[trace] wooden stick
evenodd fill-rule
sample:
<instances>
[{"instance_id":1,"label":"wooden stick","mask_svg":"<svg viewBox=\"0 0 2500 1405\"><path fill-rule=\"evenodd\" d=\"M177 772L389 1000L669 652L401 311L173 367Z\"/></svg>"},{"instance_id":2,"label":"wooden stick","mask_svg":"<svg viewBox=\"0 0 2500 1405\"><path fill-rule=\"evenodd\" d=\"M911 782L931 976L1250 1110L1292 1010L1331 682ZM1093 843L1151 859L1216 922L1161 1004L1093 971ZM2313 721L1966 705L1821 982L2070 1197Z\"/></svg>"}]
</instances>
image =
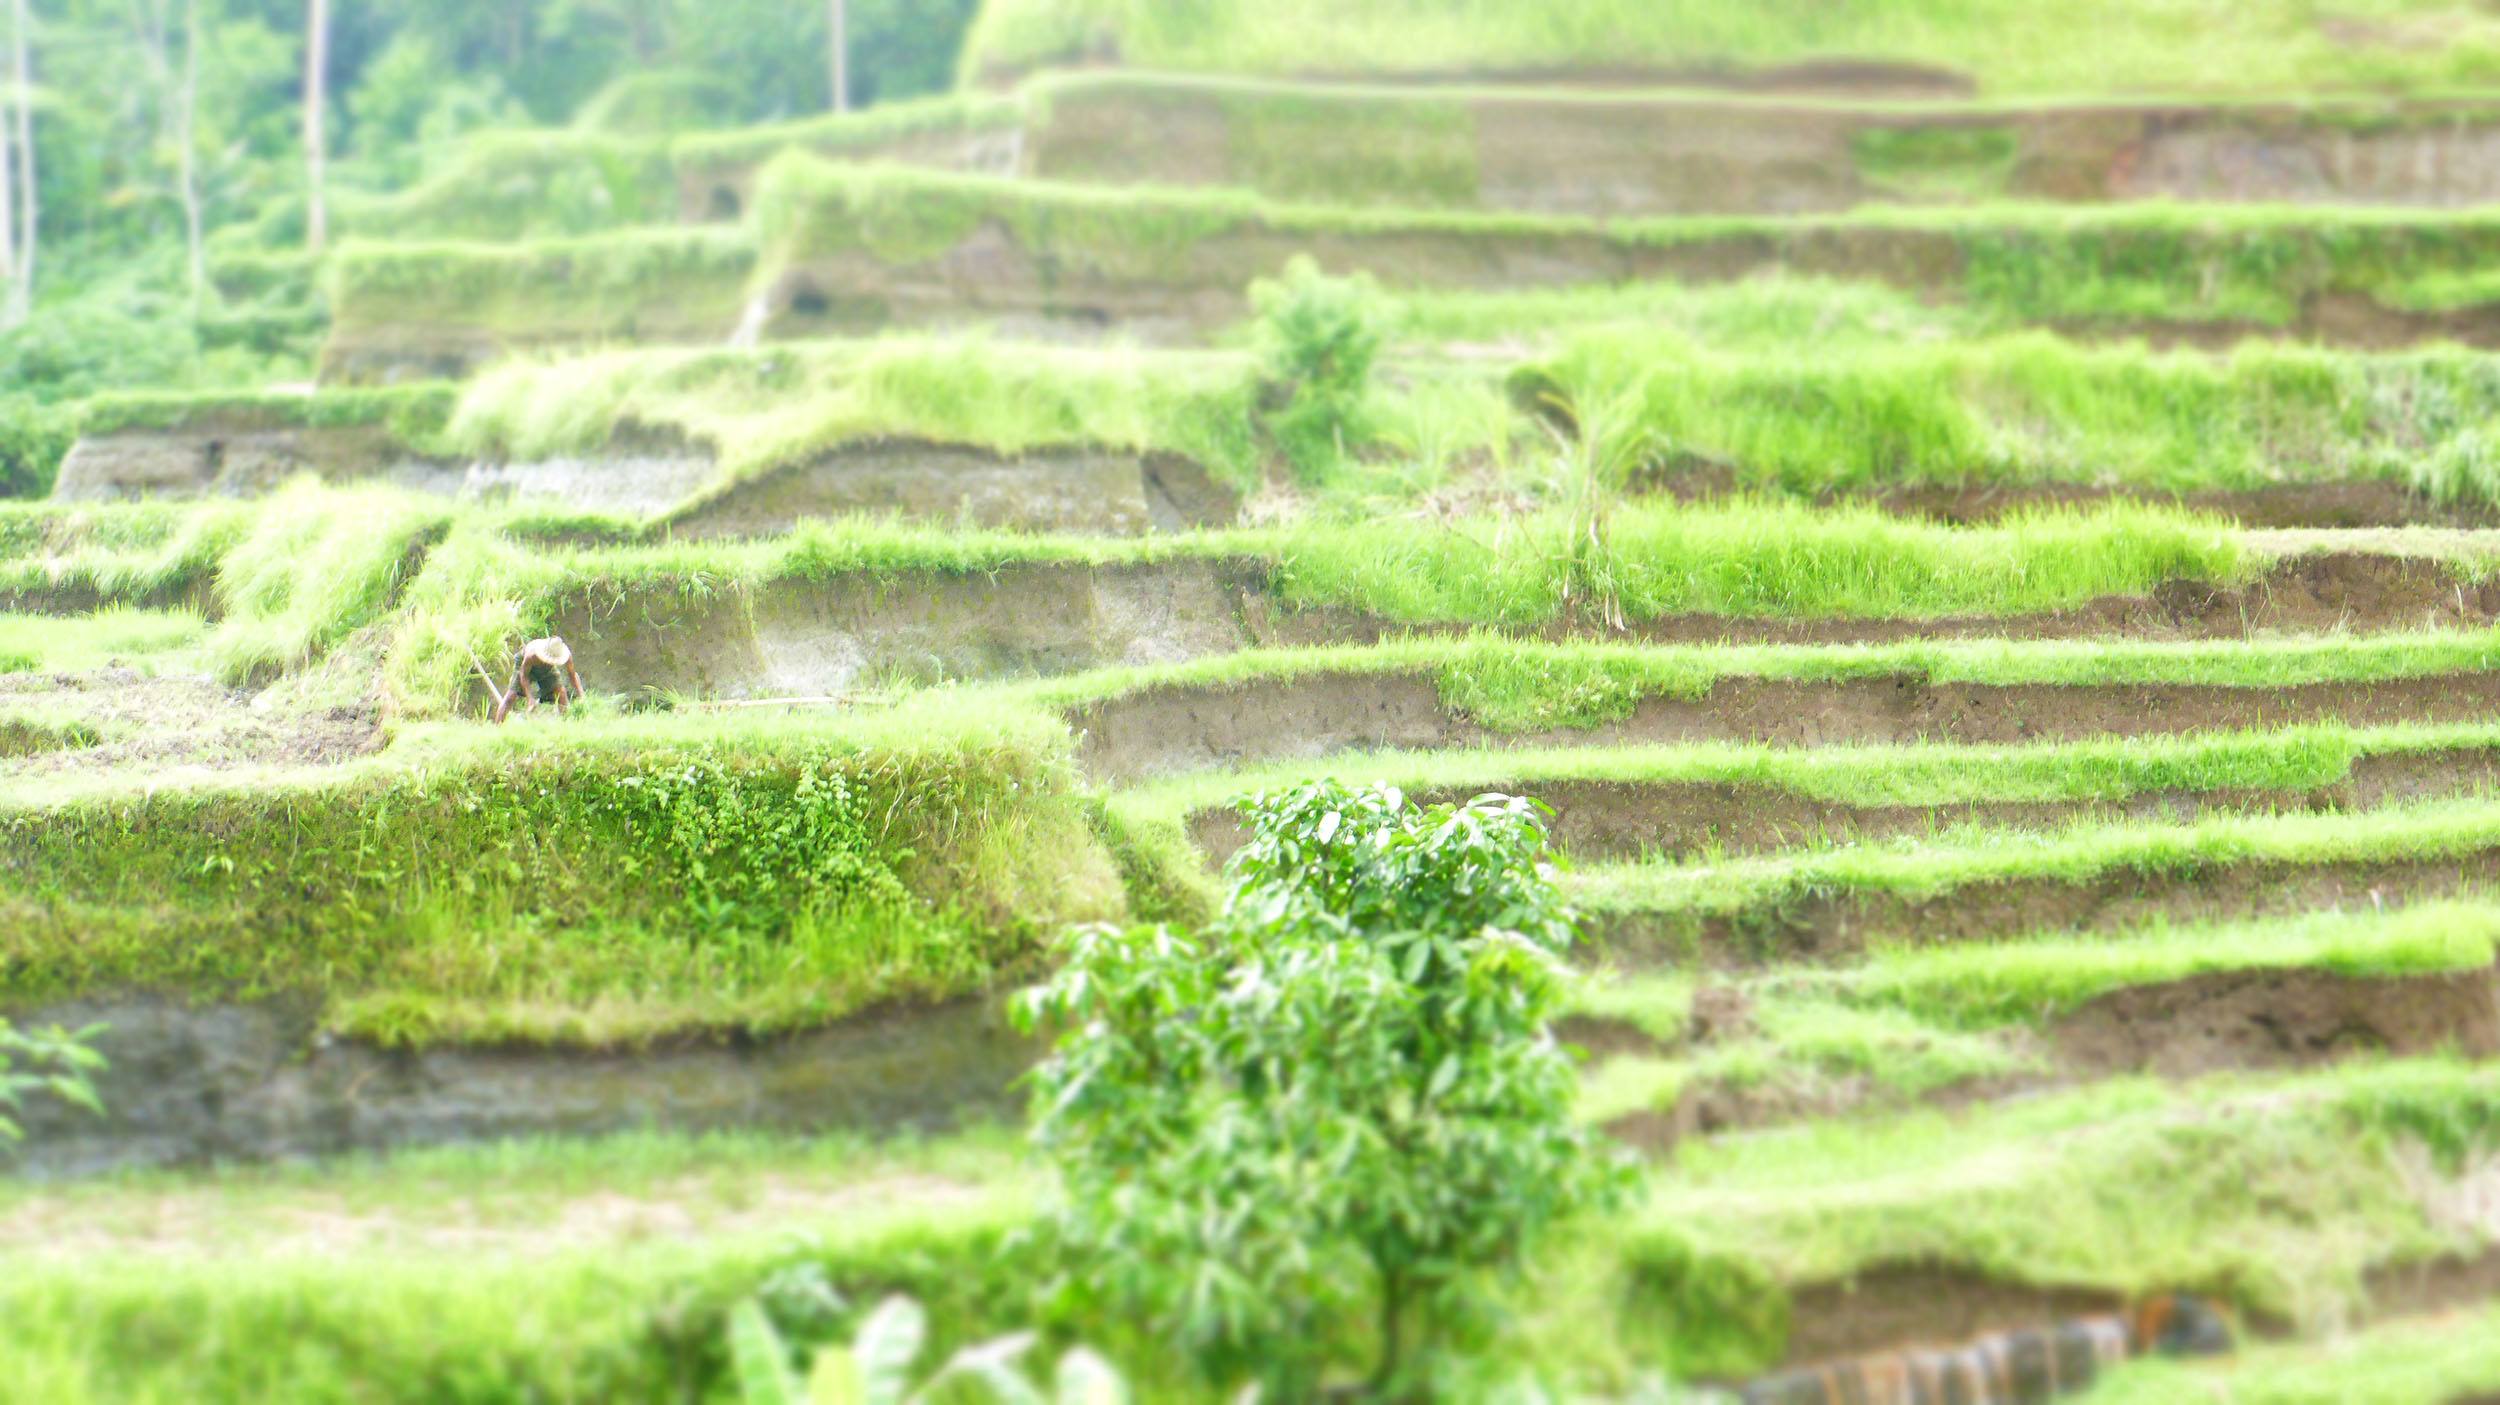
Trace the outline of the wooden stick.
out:
<instances>
[{"instance_id":1,"label":"wooden stick","mask_svg":"<svg viewBox=\"0 0 2500 1405\"><path fill-rule=\"evenodd\" d=\"M488 691L498 709L508 707L509 697L494 681L473 649L462 640L460 647L468 656L482 684Z\"/></svg>"}]
</instances>

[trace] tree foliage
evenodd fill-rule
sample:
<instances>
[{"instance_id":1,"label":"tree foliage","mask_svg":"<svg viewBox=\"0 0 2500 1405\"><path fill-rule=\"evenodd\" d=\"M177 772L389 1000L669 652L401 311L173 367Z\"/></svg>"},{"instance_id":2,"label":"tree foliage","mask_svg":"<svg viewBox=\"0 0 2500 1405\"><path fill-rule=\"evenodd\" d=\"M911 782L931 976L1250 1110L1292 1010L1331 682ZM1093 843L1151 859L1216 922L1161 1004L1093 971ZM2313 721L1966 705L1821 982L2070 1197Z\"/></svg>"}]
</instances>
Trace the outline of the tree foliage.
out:
<instances>
[{"instance_id":1,"label":"tree foliage","mask_svg":"<svg viewBox=\"0 0 2500 1405\"><path fill-rule=\"evenodd\" d=\"M1554 1224L1628 1195L1630 1173L1571 1118L1574 1064L1547 1031L1576 924L1545 864L1544 811L1528 800L1489 795L1463 805L1417 808L1387 786L1358 791L1323 781L1252 802L1225 912L1205 931L1088 929L1073 936L1062 971L1025 1005L1027 1019L1068 1031L1035 1077L1036 1138L1061 1169L1067 1194L1044 1233L1066 1261L1057 1291L1077 1306L1136 1318L1181 1344L1216 1383L1256 1378L1280 1399L1307 1397L1368 1350L1376 1388L1419 1393L1497 1326L1493 1271L1515 1268Z\"/></svg>"},{"instance_id":2,"label":"tree foliage","mask_svg":"<svg viewBox=\"0 0 2500 1405\"><path fill-rule=\"evenodd\" d=\"M13 328L0 316L0 395L46 406L116 386L246 386L307 377L305 330L320 321L308 272L287 297L195 296L197 275L304 245L309 211L303 80L309 5L287 0L40 0L30 25L40 252L32 318ZM326 189L346 199L394 193L457 170L468 138L485 129L562 127L579 119L592 129L648 139L690 125L729 125L811 115L829 107L828 7L815 0L344 0L331 18ZM975 0L850 0L851 97L858 106L944 89ZM5 474L0 497L49 480L50 465ZM549 189L548 201L580 200L582 191Z\"/></svg>"}]
</instances>

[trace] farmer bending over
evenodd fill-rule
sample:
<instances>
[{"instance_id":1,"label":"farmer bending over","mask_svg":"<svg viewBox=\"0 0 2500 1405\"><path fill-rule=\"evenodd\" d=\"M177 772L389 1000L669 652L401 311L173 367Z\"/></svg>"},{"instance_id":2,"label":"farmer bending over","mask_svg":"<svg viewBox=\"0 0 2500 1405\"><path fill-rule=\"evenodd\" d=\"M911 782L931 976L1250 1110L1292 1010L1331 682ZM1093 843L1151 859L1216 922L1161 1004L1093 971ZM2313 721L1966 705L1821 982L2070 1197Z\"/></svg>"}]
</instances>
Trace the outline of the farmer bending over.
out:
<instances>
[{"instance_id":1,"label":"farmer bending over","mask_svg":"<svg viewBox=\"0 0 2500 1405\"><path fill-rule=\"evenodd\" d=\"M531 640L518 651L510 687L505 690L494 711L494 722L504 722L515 700L525 700L525 711L534 711L541 701L554 701L560 713L567 713L570 704L587 693L580 675L574 666L569 646L558 636Z\"/></svg>"}]
</instances>

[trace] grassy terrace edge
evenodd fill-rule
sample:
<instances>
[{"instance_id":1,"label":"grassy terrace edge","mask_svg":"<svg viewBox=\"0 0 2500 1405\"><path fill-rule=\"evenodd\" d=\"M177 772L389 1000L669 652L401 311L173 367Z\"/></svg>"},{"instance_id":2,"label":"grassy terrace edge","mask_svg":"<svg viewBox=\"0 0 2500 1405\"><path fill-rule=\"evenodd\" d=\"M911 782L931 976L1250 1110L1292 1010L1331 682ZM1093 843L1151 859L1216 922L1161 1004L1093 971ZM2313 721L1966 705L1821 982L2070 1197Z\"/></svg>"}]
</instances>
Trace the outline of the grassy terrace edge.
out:
<instances>
[{"instance_id":1,"label":"grassy terrace edge","mask_svg":"<svg viewBox=\"0 0 2500 1405\"><path fill-rule=\"evenodd\" d=\"M2426 1204L2500 1141L2500 1089L2487 1069L2420 1059L2289 1077L2225 1079L2186 1089L2132 1079L1949 1120L1932 1113L1778 1132L1693 1150L1623 1222L1566 1243L1514 1290L1522 1314L1512 1344L1523 1359L1601 1385L1661 1367L1706 1377L1740 1376L1778 1363L1820 1289L1919 1262L1981 1284L2055 1286L2116 1297L2188 1287L2274 1318L2319 1323L2366 1308L2373 1274L2479 1249ZM158 1397L244 1401L266 1395L266 1363L247 1347L279 1323L321 1361L387 1359L380 1391L359 1371L353 1399L433 1400L489 1359L561 1396L564 1382L631 1399L726 1380L719 1321L730 1305L778 1272L803 1264L866 1302L899 1287L923 1297L947 1332L968 1336L1034 1319L1009 1244L1036 1191L993 1140L861 1155L762 1138L641 1137L589 1144L425 1153L339 1169L238 1172L220 1184L235 1214L286 1221L298 1201L461 1198L558 1220L579 1186L615 1181L623 1198L665 1183L713 1208L837 1172L870 1189L832 1211L781 1209L771 1234L724 1232L622 1252L601 1240L578 1252L516 1254L466 1237L448 1254L419 1236L365 1254L259 1254L245 1267L218 1249L100 1247L75 1259L7 1250L0 1300L20 1327L0 1347L13 1379L48 1382L64 1402ZM150 1215L169 1188L145 1180L76 1190L49 1215L72 1225ZM2329 1195L2348 1212L2334 1226L2282 1214L2288 1196ZM99 1336L145 1327L160 1347L145 1354L97 1351ZM1114 1347L1118 1324L1045 1317L1046 1326ZM40 1189L0 1196L0 1212L46 1199ZM442 1329L413 1340L395 1327L421 1317Z\"/></svg>"},{"instance_id":2,"label":"grassy terrace edge","mask_svg":"<svg viewBox=\"0 0 2500 1405\"><path fill-rule=\"evenodd\" d=\"M1124 900L1071 781L1064 730L1039 715L940 703L898 714L795 727L733 717L695 728L663 718L580 723L551 744L534 731L417 728L376 757L319 772L256 776L170 788L89 789L0 811L0 1001L19 1008L89 993L161 990L191 998L313 995L339 1030L386 1043L503 1042L614 1047L677 1034L812 1027L873 1004L956 997L1021 966L1062 923L1119 915Z\"/></svg>"}]
</instances>

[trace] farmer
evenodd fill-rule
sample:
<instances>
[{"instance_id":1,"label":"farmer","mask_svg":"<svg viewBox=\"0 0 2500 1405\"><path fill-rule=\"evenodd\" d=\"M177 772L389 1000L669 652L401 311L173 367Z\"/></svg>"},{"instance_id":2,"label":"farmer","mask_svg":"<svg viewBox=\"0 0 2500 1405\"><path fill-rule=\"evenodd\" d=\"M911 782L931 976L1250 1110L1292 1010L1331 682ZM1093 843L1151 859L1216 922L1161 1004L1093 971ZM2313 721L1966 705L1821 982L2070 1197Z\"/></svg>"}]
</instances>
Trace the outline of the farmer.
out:
<instances>
[{"instance_id":1,"label":"farmer","mask_svg":"<svg viewBox=\"0 0 2500 1405\"><path fill-rule=\"evenodd\" d=\"M567 644L559 637L550 636L529 641L518 652L509 688L501 692L492 719L499 724L506 720L515 700L525 700L525 711L533 711L543 701L554 701L561 714L568 712L570 703L585 696L586 690Z\"/></svg>"}]
</instances>

